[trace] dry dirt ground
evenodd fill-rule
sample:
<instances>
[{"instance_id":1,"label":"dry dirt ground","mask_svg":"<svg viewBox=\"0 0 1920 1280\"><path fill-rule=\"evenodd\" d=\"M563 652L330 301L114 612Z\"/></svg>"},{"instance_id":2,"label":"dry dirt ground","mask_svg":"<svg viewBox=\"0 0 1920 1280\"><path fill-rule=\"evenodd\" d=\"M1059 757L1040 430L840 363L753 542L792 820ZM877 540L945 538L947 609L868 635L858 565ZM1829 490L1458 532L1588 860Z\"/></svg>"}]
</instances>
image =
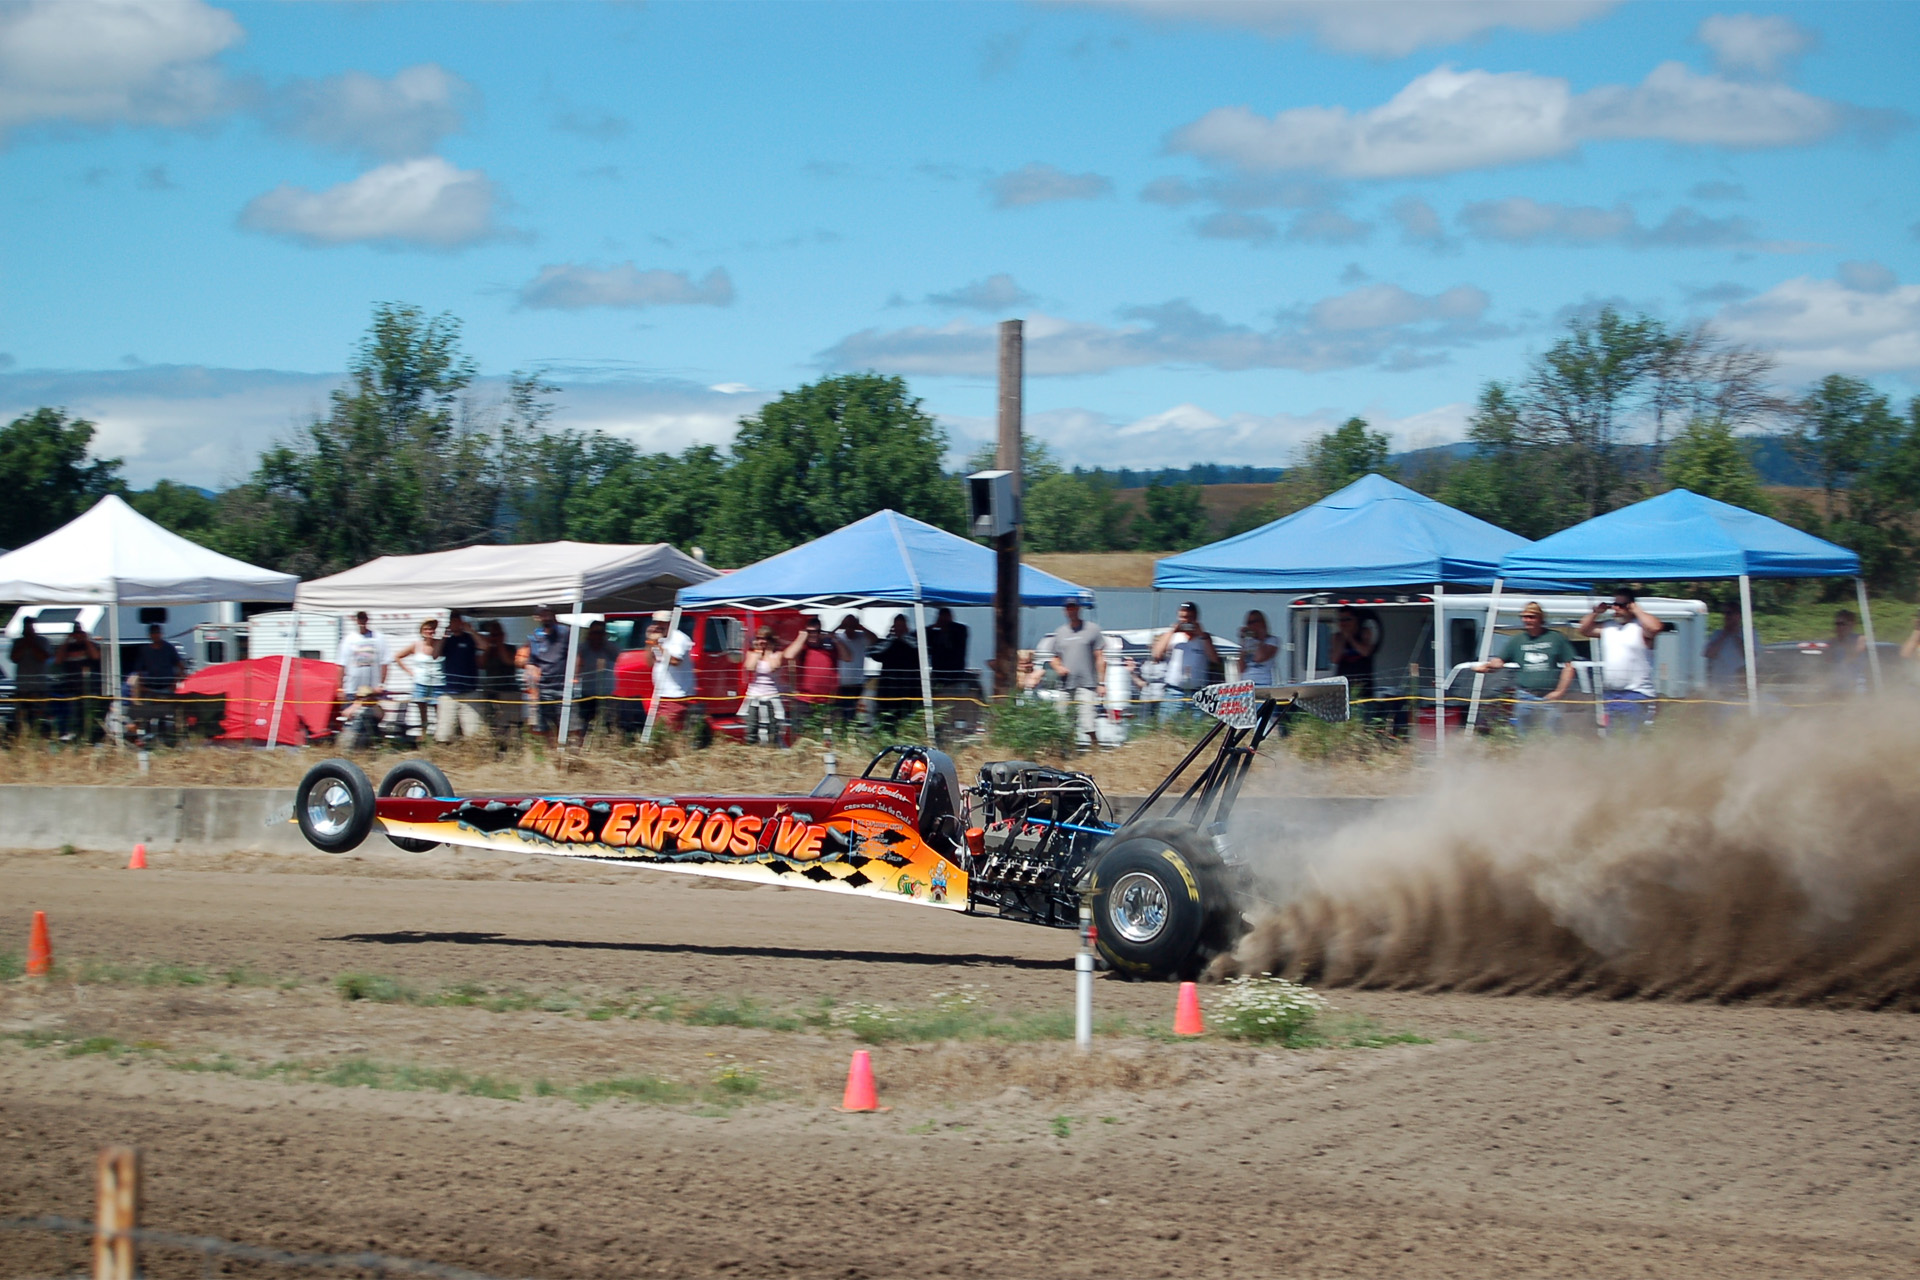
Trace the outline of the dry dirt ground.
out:
<instances>
[{"instance_id":1,"label":"dry dirt ground","mask_svg":"<svg viewBox=\"0 0 1920 1280\"><path fill-rule=\"evenodd\" d=\"M872 1048L886 1114L847 1116L833 1110L854 1039L822 1002L924 1008L970 996L965 1017L1030 1027L1071 1007L1070 935L930 910L485 853L404 855L377 837L352 858L170 855L140 874L101 854L0 853L0 944L16 967L33 907L49 912L60 972L0 982L0 1216L90 1215L93 1153L110 1142L144 1149L149 1226L310 1251L378 1250L509 1277L1280 1276L1915 1276L1920 1111L1912 1014L1333 991L1336 1006L1428 1042L1296 1051L1166 1038L1173 990L1100 979L1097 1011L1128 1023L1083 1060L1058 1039L878 1043ZM0 1232L0 1278L70 1275L82 1269L79 1247L31 1233ZM149 1276L202 1275L197 1257L150 1254ZM370 996L414 990L416 1002L343 998L336 979L351 972ZM612 1078L649 1079L653 1097L602 1098Z\"/></svg>"}]
</instances>

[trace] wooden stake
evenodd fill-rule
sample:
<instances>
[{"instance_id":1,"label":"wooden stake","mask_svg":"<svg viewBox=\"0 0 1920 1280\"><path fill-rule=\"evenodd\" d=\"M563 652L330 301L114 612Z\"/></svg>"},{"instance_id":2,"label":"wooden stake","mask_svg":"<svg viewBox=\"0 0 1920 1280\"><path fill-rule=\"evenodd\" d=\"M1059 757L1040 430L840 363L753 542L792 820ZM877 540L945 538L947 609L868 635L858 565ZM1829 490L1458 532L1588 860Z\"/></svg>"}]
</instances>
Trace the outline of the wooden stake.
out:
<instances>
[{"instance_id":1,"label":"wooden stake","mask_svg":"<svg viewBox=\"0 0 1920 1280\"><path fill-rule=\"evenodd\" d=\"M136 1149L125 1147L108 1147L101 1150L98 1162L98 1202L94 1251L94 1280L135 1280L137 1272L137 1250L135 1241L124 1234L138 1228L140 1181L140 1156Z\"/></svg>"},{"instance_id":2,"label":"wooden stake","mask_svg":"<svg viewBox=\"0 0 1920 1280\"><path fill-rule=\"evenodd\" d=\"M997 469L1010 471L1017 513L1022 501L1023 349L1023 320L1007 320L999 325ZM1021 535L1018 527L993 541L996 558L994 696L1007 697L1014 692L1017 678L1019 637Z\"/></svg>"}]
</instances>

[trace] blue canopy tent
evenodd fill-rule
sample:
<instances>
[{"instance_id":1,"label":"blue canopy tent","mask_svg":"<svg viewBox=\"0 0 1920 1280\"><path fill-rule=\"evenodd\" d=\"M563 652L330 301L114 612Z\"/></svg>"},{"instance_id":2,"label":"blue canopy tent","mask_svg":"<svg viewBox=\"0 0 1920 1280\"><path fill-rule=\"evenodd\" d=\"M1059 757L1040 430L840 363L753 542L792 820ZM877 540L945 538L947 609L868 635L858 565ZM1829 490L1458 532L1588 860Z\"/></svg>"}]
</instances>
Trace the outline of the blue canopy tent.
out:
<instances>
[{"instance_id":1,"label":"blue canopy tent","mask_svg":"<svg viewBox=\"0 0 1920 1280\"><path fill-rule=\"evenodd\" d=\"M1854 577L1874 684L1879 687L1880 671L1859 557L1854 552L1757 513L1679 488L1566 529L1507 555L1500 565L1503 575L1597 580L1675 580L1738 579L1742 606L1747 690L1750 709L1757 715L1759 704L1750 584L1753 578Z\"/></svg>"},{"instance_id":2,"label":"blue canopy tent","mask_svg":"<svg viewBox=\"0 0 1920 1280\"><path fill-rule=\"evenodd\" d=\"M1447 583L1499 588L1502 559L1529 546L1527 539L1448 506L1377 474L1369 474L1302 510L1251 531L1156 562L1154 588L1178 590L1316 591L1371 587L1418 586L1432 590L1436 707L1443 707L1448 675L1443 600ZM1436 713L1436 742L1444 751L1444 714ZM1310 632L1310 646L1317 638L1317 624ZM1552 588L1565 583L1527 583Z\"/></svg>"},{"instance_id":3,"label":"blue canopy tent","mask_svg":"<svg viewBox=\"0 0 1920 1280\"><path fill-rule=\"evenodd\" d=\"M884 604L912 604L919 641L921 685L929 736L933 731L931 671L926 642L925 606L992 605L995 595L996 560L994 550L887 508L821 538L676 593L674 627L681 609L723 607L855 607ZM1022 565L1020 583L1022 605L1094 605L1094 592L1031 566Z\"/></svg>"}]
</instances>

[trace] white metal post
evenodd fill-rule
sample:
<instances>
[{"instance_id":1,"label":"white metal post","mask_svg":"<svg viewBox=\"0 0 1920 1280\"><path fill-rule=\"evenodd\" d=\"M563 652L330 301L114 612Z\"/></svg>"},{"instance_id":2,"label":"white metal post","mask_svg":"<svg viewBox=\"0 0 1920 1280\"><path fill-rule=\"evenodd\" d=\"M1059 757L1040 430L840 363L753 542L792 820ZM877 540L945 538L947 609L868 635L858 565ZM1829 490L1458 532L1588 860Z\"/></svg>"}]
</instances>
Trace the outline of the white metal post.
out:
<instances>
[{"instance_id":1,"label":"white metal post","mask_svg":"<svg viewBox=\"0 0 1920 1280\"><path fill-rule=\"evenodd\" d=\"M1750 715L1757 717L1761 712L1758 691L1755 633L1751 599L1750 576L1743 574L1738 578L1742 615L1743 647L1745 662L1745 673Z\"/></svg>"},{"instance_id":2,"label":"white metal post","mask_svg":"<svg viewBox=\"0 0 1920 1280\"><path fill-rule=\"evenodd\" d=\"M1080 944L1075 957L1076 988L1075 999L1075 1041L1077 1049L1084 1051L1090 1049L1092 1033L1092 1008L1094 961L1091 907L1084 904L1080 908Z\"/></svg>"},{"instance_id":3,"label":"white metal post","mask_svg":"<svg viewBox=\"0 0 1920 1280\"><path fill-rule=\"evenodd\" d=\"M584 598L575 598L573 610L574 624L570 627L562 702L558 732L558 746L563 751L566 747L570 729L575 679L577 672L578 650L581 626L580 619L584 611Z\"/></svg>"},{"instance_id":4,"label":"white metal post","mask_svg":"<svg viewBox=\"0 0 1920 1280\"><path fill-rule=\"evenodd\" d=\"M1445 709L1446 682L1449 673L1446 657L1444 601L1444 584L1436 583L1433 593L1435 722L1437 756L1444 757L1446 740Z\"/></svg>"},{"instance_id":5,"label":"white metal post","mask_svg":"<svg viewBox=\"0 0 1920 1280\"><path fill-rule=\"evenodd\" d=\"M926 624L924 602L916 600L914 604L922 697L928 745L932 746L935 732L930 670L930 661L926 635Z\"/></svg>"},{"instance_id":6,"label":"white metal post","mask_svg":"<svg viewBox=\"0 0 1920 1280\"><path fill-rule=\"evenodd\" d=\"M1492 595L1479 651L1478 662L1483 665L1489 661L1503 589L1503 579L1496 576L1492 588ZM1485 679L1485 672L1476 672L1465 725L1467 732L1471 734L1476 725Z\"/></svg>"},{"instance_id":7,"label":"white metal post","mask_svg":"<svg viewBox=\"0 0 1920 1280\"><path fill-rule=\"evenodd\" d=\"M109 636L110 652L107 667L110 684L105 730L117 748L124 746L122 728L124 717L120 699L121 681L121 639L119 614L120 602L117 578L112 583L112 601L109 614ZM84 699L80 708L79 722L84 727L86 721Z\"/></svg>"},{"instance_id":8,"label":"white metal post","mask_svg":"<svg viewBox=\"0 0 1920 1280\"><path fill-rule=\"evenodd\" d=\"M1862 578L1856 577L1856 590L1859 611L1868 653L1869 665L1874 692L1878 695L1882 690L1881 671L1867 591Z\"/></svg>"},{"instance_id":9,"label":"white metal post","mask_svg":"<svg viewBox=\"0 0 1920 1280\"><path fill-rule=\"evenodd\" d=\"M291 664L293 660L292 655L282 655L282 662L277 681L277 685L270 720L269 731L263 747L268 748L276 747L290 675Z\"/></svg>"},{"instance_id":10,"label":"white metal post","mask_svg":"<svg viewBox=\"0 0 1920 1280\"><path fill-rule=\"evenodd\" d=\"M646 719L642 730L641 739L642 744L650 743L657 717L661 697L658 673L651 673L651 688ZM670 641L672 636L677 633L681 614L681 608L677 600L671 612L666 636L662 641Z\"/></svg>"},{"instance_id":11,"label":"white metal post","mask_svg":"<svg viewBox=\"0 0 1920 1280\"><path fill-rule=\"evenodd\" d=\"M1318 651L1317 647L1318 635L1319 606L1317 599L1309 614L1308 637L1306 647L1305 669L1300 678L1304 680L1311 680L1317 677L1318 659Z\"/></svg>"}]
</instances>

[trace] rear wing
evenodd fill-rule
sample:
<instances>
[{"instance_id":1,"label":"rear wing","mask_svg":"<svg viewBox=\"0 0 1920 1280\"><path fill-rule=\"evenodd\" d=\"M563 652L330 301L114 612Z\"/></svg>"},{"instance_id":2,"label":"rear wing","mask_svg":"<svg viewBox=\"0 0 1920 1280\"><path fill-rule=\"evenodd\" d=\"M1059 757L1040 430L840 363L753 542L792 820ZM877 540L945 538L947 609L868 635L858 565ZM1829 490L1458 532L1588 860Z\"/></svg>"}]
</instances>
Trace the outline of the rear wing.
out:
<instances>
[{"instance_id":1,"label":"rear wing","mask_svg":"<svg viewBox=\"0 0 1920 1280\"><path fill-rule=\"evenodd\" d=\"M1329 723L1350 719L1348 678L1342 676L1280 685L1259 686L1250 680L1210 685L1195 692L1192 699L1194 708L1234 728L1251 729L1257 724L1260 703L1274 703L1295 708Z\"/></svg>"}]
</instances>

